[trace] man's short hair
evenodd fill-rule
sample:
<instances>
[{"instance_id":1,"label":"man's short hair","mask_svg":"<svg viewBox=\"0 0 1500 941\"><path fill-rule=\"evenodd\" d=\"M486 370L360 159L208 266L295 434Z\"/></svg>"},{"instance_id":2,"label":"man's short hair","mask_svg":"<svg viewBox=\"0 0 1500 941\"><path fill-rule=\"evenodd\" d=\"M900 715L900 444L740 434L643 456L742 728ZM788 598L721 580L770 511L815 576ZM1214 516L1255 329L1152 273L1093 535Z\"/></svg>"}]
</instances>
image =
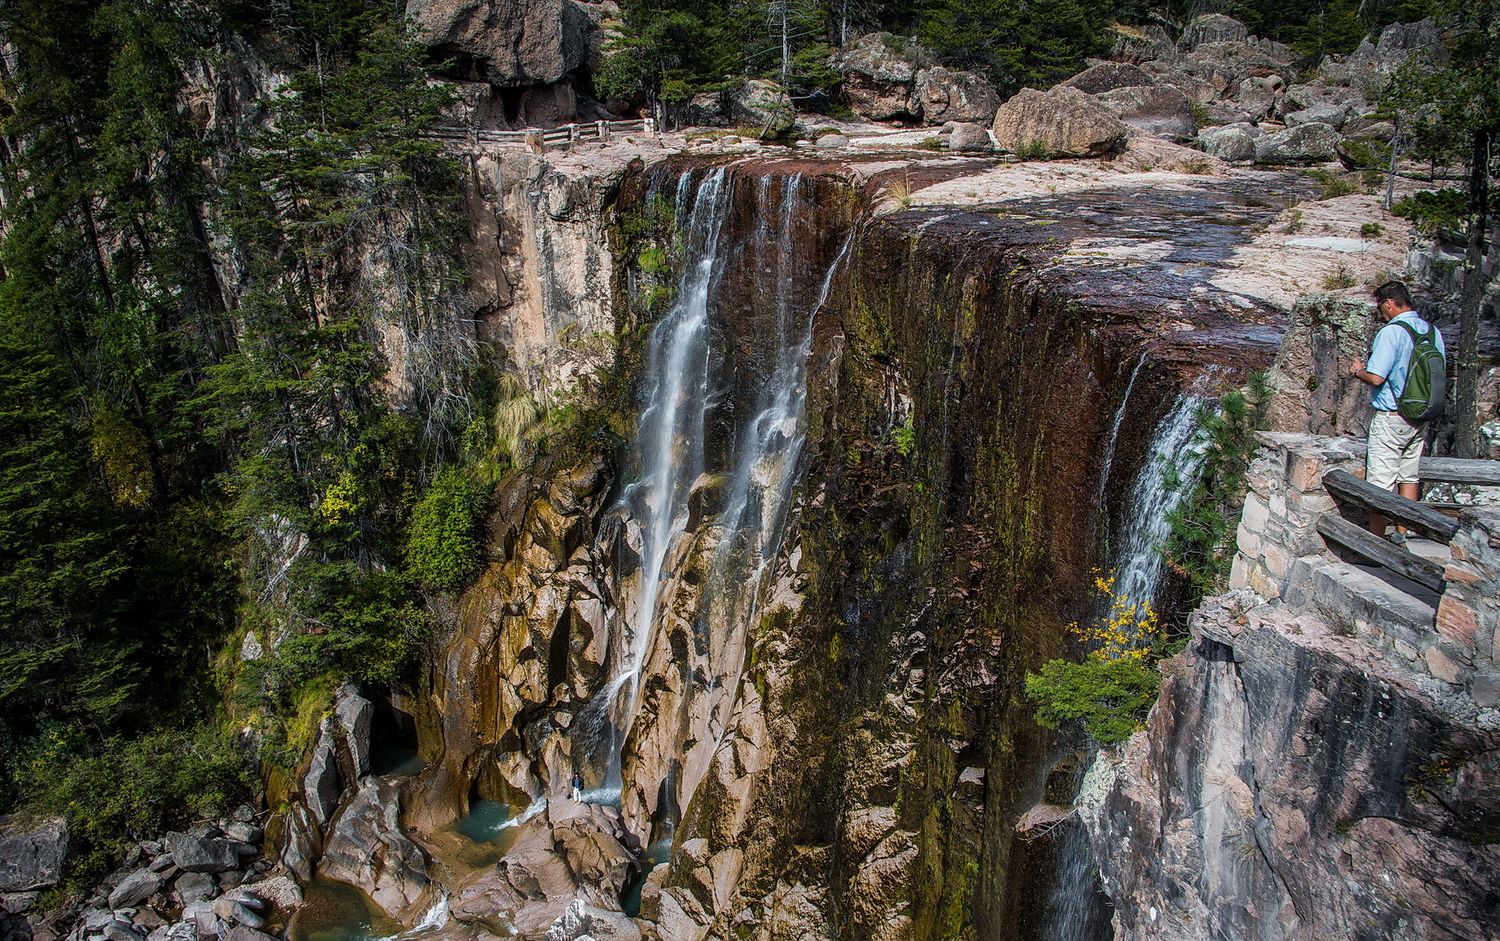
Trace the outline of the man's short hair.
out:
<instances>
[{"instance_id":1,"label":"man's short hair","mask_svg":"<svg viewBox=\"0 0 1500 941\"><path fill-rule=\"evenodd\" d=\"M1401 280L1391 280L1382 284L1373 291L1377 306L1386 300L1390 300L1405 308L1409 309L1414 306L1408 288Z\"/></svg>"}]
</instances>

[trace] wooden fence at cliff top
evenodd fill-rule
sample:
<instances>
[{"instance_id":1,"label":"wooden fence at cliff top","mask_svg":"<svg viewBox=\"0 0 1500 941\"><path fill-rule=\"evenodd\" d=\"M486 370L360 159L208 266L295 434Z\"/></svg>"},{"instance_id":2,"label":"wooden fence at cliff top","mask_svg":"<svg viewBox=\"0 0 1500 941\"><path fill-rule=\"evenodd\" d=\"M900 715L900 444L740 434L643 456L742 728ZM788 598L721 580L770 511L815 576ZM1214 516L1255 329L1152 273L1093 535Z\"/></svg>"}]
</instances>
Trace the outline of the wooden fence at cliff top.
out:
<instances>
[{"instance_id":1,"label":"wooden fence at cliff top","mask_svg":"<svg viewBox=\"0 0 1500 941\"><path fill-rule=\"evenodd\" d=\"M614 135L637 134L657 135L656 122L650 118L624 121L602 121L571 124L555 128L511 130L447 127L434 128L427 136L449 141L477 144L509 144L526 146L535 151L551 147L564 146L591 141L608 142Z\"/></svg>"}]
</instances>

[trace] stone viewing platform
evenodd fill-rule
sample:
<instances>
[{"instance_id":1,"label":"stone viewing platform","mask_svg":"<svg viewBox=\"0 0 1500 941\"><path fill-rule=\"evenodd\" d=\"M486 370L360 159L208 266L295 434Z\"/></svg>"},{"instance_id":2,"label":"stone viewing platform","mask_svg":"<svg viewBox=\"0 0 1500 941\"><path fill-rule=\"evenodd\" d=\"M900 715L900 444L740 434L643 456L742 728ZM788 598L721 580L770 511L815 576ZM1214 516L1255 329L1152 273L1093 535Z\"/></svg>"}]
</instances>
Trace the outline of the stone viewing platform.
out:
<instances>
[{"instance_id":1,"label":"stone viewing platform","mask_svg":"<svg viewBox=\"0 0 1500 941\"><path fill-rule=\"evenodd\" d=\"M1365 444L1357 439L1290 434L1261 434L1262 447L1251 466L1231 578L1231 589L1248 589L1266 601L1281 601L1292 610L1317 613L1337 632L1360 639L1383 651L1395 665L1441 683L1450 692L1466 694L1480 710L1494 710L1500 701L1500 487L1477 485L1461 489L1462 503L1446 505L1452 536L1447 544L1412 535L1405 548L1377 543L1404 572L1374 563L1323 534L1341 508L1323 481L1335 470L1362 476ZM1424 485L1431 465L1435 479L1450 481L1456 467L1474 466L1485 472L1493 462L1428 461L1423 462ZM1347 504L1345 512L1360 521L1364 507ZM1458 476L1485 479L1485 474L1466 470Z\"/></svg>"}]
</instances>

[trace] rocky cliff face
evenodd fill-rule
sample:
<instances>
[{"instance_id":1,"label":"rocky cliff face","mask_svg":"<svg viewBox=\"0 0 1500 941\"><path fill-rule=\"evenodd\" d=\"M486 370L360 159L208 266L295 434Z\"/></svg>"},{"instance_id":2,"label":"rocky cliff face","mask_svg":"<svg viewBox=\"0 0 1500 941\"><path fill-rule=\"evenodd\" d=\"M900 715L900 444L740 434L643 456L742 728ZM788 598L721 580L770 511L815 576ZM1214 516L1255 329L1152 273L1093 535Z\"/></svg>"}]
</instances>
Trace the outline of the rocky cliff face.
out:
<instances>
[{"instance_id":1,"label":"rocky cliff face","mask_svg":"<svg viewBox=\"0 0 1500 941\"><path fill-rule=\"evenodd\" d=\"M605 390L618 447L561 448L504 484L492 516L487 570L458 603L422 688L407 700L426 770L396 783L392 797L463 932L502 913L540 934L582 900L587 920L662 937L1040 937L1101 930L1096 903L1066 914L1037 895L1092 896L1086 846L1067 834L1030 843L1015 830L1033 804L1072 797L1077 749L1037 729L1020 691L1025 671L1067 650L1066 624L1087 614L1090 566L1114 563L1148 457L1183 402L1270 360L1279 336L1279 309L1211 281L1299 191L1276 176L1209 182L1182 174L1149 190L1122 176L1077 180L1062 194L977 162L883 164L760 156L635 163L611 157L584 168L519 156L487 166L481 157L473 256L499 274L473 288L496 298L492 320L538 396L589 385ZM457 852L451 826L484 799L528 809L498 864ZM383 845L374 816L345 810L307 844ZM608 317L621 344L598 362L573 356L566 338ZM431 904L419 878L394 875L392 911L411 919ZM667 859L641 886L636 857L648 844ZM585 772L591 807L564 798L573 770ZM620 914L619 889L639 885L640 920Z\"/></svg>"},{"instance_id":2,"label":"rocky cliff face","mask_svg":"<svg viewBox=\"0 0 1500 941\"><path fill-rule=\"evenodd\" d=\"M1122 938L1201 938L1205 937L1477 939L1495 937L1497 912L1492 874L1499 859L1492 839L1500 809L1494 784L1500 743L1492 726L1479 726L1388 660L1314 614L1291 612L1242 595L1212 600L1195 615L1191 647L1166 667L1162 693L1146 733L1132 740L1117 759L1103 759L1091 776L1103 795L1086 810L1109 893L1116 901L1116 926Z\"/></svg>"}]
</instances>

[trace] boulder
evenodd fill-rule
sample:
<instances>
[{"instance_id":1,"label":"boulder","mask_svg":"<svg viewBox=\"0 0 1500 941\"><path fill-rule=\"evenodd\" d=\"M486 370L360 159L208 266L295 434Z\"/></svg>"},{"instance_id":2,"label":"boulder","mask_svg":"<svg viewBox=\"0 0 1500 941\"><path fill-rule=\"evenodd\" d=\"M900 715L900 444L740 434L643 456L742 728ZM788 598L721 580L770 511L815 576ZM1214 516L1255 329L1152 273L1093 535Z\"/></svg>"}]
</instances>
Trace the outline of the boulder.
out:
<instances>
[{"instance_id":1,"label":"boulder","mask_svg":"<svg viewBox=\"0 0 1500 941\"><path fill-rule=\"evenodd\" d=\"M1136 64L1152 60L1171 58L1176 54L1176 47L1165 27L1155 22L1140 26L1129 26L1118 24L1111 26L1116 36L1114 46L1110 54L1111 60Z\"/></svg>"},{"instance_id":2,"label":"boulder","mask_svg":"<svg viewBox=\"0 0 1500 941\"><path fill-rule=\"evenodd\" d=\"M973 72L948 70L939 66L922 70L917 76L915 98L923 121L933 126L950 121L989 123L1001 103L1000 95L988 81Z\"/></svg>"},{"instance_id":3,"label":"boulder","mask_svg":"<svg viewBox=\"0 0 1500 941\"><path fill-rule=\"evenodd\" d=\"M282 875L243 886L241 891L254 896L284 915L296 911L303 903L303 893L297 882L288 876Z\"/></svg>"},{"instance_id":4,"label":"boulder","mask_svg":"<svg viewBox=\"0 0 1500 941\"><path fill-rule=\"evenodd\" d=\"M1387 25L1377 36L1367 37L1356 50L1340 63L1325 61L1319 72L1328 78L1340 82L1373 99L1378 98L1392 75L1415 53L1419 52L1424 62L1434 67L1440 67L1448 62L1451 52L1442 41L1441 31L1432 18L1411 23Z\"/></svg>"},{"instance_id":5,"label":"boulder","mask_svg":"<svg viewBox=\"0 0 1500 941\"><path fill-rule=\"evenodd\" d=\"M132 907L153 895L162 888L163 881L160 875L148 869L138 869L127 874L109 894L109 904L112 909L120 909Z\"/></svg>"},{"instance_id":6,"label":"boulder","mask_svg":"<svg viewBox=\"0 0 1500 941\"><path fill-rule=\"evenodd\" d=\"M1136 65L1116 62L1103 62L1091 66L1060 83L1061 85L1076 88L1087 93L1096 95L1122 88L1155 85L1156 79Z\"/></svg>"},{"instance_id":7,"label":"boulder","mask_svg":"<svg viewBox=\"0 0 1500 941\"><path fill-rule=\"evenodd\" d=\"M1292 127L1264 136L1255 142L1255 162L1269 164L1298 164L1327 162L1337 158L1337 148L1341 138L1337 131L1324 123L1309 123Z\"/></svg>"},{"instance_id":8,"label":"boulder","mask_svg":"<svg viewBox=\"0 0 1500 941\"><path fill-rule=\"evenodd\" d=\"M1292 72L1290 60L1261 46L1240 42L1207 43L1173 63L1173 67L1212 86L1219 97L1233 96L1242 82L1248 78L1275 75L1284 77Z\"/></svg>"},{"instance_id":9,"label":"boulder","mask_svg":"<svg viewBox=\"0 0 1500 941\"><path fill-rule=\"evenodd\" d=\"M1217 102L1220 91L1211 81L1189 73L1169 63L1159 62L1146 62L1141 65L1141 69L1153 78L1156 83L1168 85L1180 89L1193 103L1206 104Z\"/></svg>"},{"instance_id":10,"label":"boulder","mask_svg":"<svg viewBox=\"0 0 1500 941\"><path fill-rule=\"evenodd\" d=\"M829 66L842 76L842 97L855 113L873 120L889 120L917 117L918 107L914 97L917 75L924 67L935 64L930 53L914 42L885 32L864 35L847 44L829 60Z\"/></svg>"},{"instance_id":11,"label":"boulder","mask_svg":"<svg viewBox=\"0 0 1500 941\"><path fill-rule=\"evenodd\" d=\"M1181 91L1168 85L1144 85L1120 88L1097 95L1098 99L1128 125L1153 136L1172 138L1191 138L1197 130L1191 103Z\"/></svg>"},{"instance_id":12,"label":"boulder","mask_svg":"<svg viewBox=\"0 0 1500 941\"><path fill-rule=\"evenodd\" d=\"M331 826L318 871L321 876L349 883L363 889L382 910L397 918L419 901L429 884L424 853L403 832L400 825L400 797L397 784L384 778L367 777Z\"/></svg>"},{"instance_id":13,"label":"boulder","mask_svg":"<svg viewBox=\"0 0 1500 941\"><path fill-rule=\"evenodd\" d=\"M61 878L68 851L68 827L65 819L60 817L25 823L14 817L0 817L0 892L22 892L49 888L57 884Z\"/></svg>"},{"instance_id":14,"label":"boulder","mask_svg":"<svg viewBox=\"0 0 1500 941\"><path fill-rule=\"evenodd\" d=\"M1312 83L1293 85L1286 90L1281 109L1288 125L1323 123L1336 129L1342 127L1349 118L1362 115L1369 110L1369 106L1362 94L1348 87L1334 86L1320 81Z\"/></svg>"},{"instance_id":15,"label":"boulder","mask_svg":"<svg viewBox=\"0 0 1500 941\"><path fill-rule=\"evenodd\" d=\"M1177 42L1178 51L1190 52L1207 43L1244 42L1250 37L1245 25L1228 16L1220 14L1206 14L1195 17L1187 24Z\"/></svg>"},{"instance_id":16,"label":"boulder","mask_svg":"<svg viewBox=\"0 0 1500 941\"><path fill-rule=\"evenodd\" d=\"M317 828L309 811L299 804L289 808L284 824L280 849L280 862L299 880L305 884L312 878L317 849Z\"/></svg>"},{"instance_id":17,"label":"boulder","mask_svg":"<svg viewBox=\"0 0 1500 941\"><path fill-rule=\"evenodd\" d=\"M968 123L954 123L946 134L949 149L954 152L971 153L987 153L993 151L993 144L986 129L979 125Z\"/></svg>"},{"instance_id":18,"label":"boulder","mask_svg":"<svg viewBox=\"0 0 1500 941\"><path fill-rule=\"evenodd\" d=\"M325 717L320 727L319 738L303 780L302 787L304 802L317 825L321 827L326 824L336 808L340 790L333 720Z\"/></svg>"},{"instance_id":19,"label":"boulder","mask_svg":"<svg viewBox=\"0 0 1500 941\"><path fill-rule=\"evenodd\" d=\"M642 936L639 928L623 912L604 909L589 905L580 899L574 899L548 929L544 937L547 941L640 941Z\"/></svg>"},{"instance_id":20,"label":"boulder","mask_svg":"<svg viewBox=\"0 0 1500 941\"><path fill-rule=\"evenodd\" d=\"M166 842L178 867L186 872L212 873L225 872L238 867L240 856L231 842L222 838L216 828L196 827L188 832L169 832L166 836Z\"/></svg>"},{"instance_id":21,"label":"boulder","mask_svg":"<svg viewBox=\"0 0 1500 941\"><path fill-rule=\"evenodd\" d=\"M1231 162L1247 162L1255 160L1256 150L1256 138L1246 123L1203 128L1198 135L1196 142L1198 147L1213 156Z\"/></svg>"},{"instance_id":22,"label":"boulder","mask_svg":"<svg viewBox=\"0 0 1500 941\"><path fill-rule=\"evenodd\" d=\"M779 137L790 131L796 123L796 111L786 90L777 83L761 79L753 79L743 83L729 93L727 100L729 117L733 123L755 128L764 137Z\"/></svg>"},{"instance_id":23,"label":"boulder","mask_svg":"<svg viewBox=\"0 0 1500 941\"><path fill-rule=\"evenodd\" d=\"M596 38L595 24L585 8L572 0L407 0L407 14L416 27L418 38L440 55L473 64L494 85L517 87L557 82L589 61Z\"/></svg>"},{"instance_id":24,"label":"boulder","mask_svg":"<svg viewBox=\"0 0 1500 941\"><path fill-rule=\"evenodd\" d=\"M1278 110L1287 87L1281 76L1273 75L1248 77L1240 82L1233 100L1233 106L1242 116L1240 120L1251 122L1258 122L1265 119Z\"/></svg>"},{"instance_id":25,"label":"boulder","mask_svg":"<svg viewBox=\"0 0 1500 941\"><path fill-rule=\"evenodd\" d=\"M356 777L363 777L370 770L371 726L374 714L374 705L362 696L353 684L345 683L337 690L335 698L335 714L342 727ZM258 836L254 838L246 838L247 843L258 840Z\"/></svg>"},{"instance_id":26,"label":"boulder","mask_svg":"<svg viewBox=\"0 0 1500 941\"><path fill-rule=\"evenodd\" d=\"M993 129L997 145L1008 151L1024 154L1039 151L1049 156L1099 156L1115 152L1122 146L1129 132L1129 127L1096 98L1072 87L1058 86L1046 92L1024 89L1001 106L994 119Z\"/></svg>"},{"instance_id":27,"label":"boulder","mask_svg":"<svg viewBox=\"0 0 1500 941\"><path fill-rule=\"evenodd\" d=\"M217 882L212 874L203 872L183 872L172 882L180 906L187 906L193 902L211 898L218 893Z\"/></svg>"}]
</instances>

